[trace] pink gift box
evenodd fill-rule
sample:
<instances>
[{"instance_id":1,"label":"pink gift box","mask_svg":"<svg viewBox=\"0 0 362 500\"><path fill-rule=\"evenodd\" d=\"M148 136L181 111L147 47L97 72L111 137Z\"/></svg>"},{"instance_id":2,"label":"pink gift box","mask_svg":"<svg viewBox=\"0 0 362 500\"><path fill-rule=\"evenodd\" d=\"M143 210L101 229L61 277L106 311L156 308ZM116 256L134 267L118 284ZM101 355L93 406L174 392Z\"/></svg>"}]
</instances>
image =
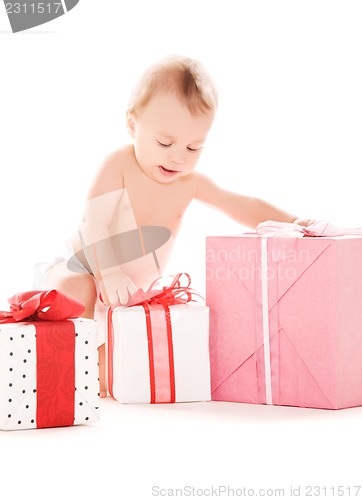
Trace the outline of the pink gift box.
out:
<instances>
[{"instance_id":1,"label":"pink gift box","mask_svg":"<svg viewBox=\"0 0 362 500\"><path fill-rule=\"evenodd\" d=\"M207 237L206 297L210 310L210 342L211 388L213 400L335 409L362 405L362 236L315 237L261 236L253 233L232 237Z\"/></svg>"}]
</instances>

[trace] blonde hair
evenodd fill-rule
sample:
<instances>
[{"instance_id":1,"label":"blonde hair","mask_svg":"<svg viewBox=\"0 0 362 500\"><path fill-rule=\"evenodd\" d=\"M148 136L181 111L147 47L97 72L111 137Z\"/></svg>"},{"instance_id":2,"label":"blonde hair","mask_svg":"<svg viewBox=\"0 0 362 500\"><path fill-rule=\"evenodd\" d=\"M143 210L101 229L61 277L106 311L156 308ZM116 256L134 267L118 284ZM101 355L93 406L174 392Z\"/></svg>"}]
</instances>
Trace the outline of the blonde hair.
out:
<instances>
[{"instance_id":1,"label":"blonde hair","mask_svg":"<svg viewBox=\"0 0 362 500\"><path fill-rule=\"evenodd\" d=\"M136 114L144 108L155 94L159 92L171 92L176 94L186 106L191 114L196 115L212 110L216 110L218 98L216 86L210 76L199 61L187 57L171 55L154 64L145 71L135 88L131 96L129 103L128 111Z\"/></svg>"}]
</instances>

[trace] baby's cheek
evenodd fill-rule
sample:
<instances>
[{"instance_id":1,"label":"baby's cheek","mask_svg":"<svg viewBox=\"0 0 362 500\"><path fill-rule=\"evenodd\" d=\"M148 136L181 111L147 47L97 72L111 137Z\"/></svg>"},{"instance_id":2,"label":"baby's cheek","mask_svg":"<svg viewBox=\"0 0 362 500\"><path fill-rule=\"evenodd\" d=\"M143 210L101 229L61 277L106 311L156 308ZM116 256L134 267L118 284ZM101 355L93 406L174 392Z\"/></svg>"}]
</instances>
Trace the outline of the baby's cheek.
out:
<instances>
[{"instance_id":1,"label":"baby's cheek","mask_svg":"<svg viewBox=\"0 0 362 500\"><path fill-rule=\"evenodd\" d=\"M192 170L196 167L198 161L200 156L200 153L196 153L194 157L193 157L191 162Z\"/></svg>"}]
</instances>

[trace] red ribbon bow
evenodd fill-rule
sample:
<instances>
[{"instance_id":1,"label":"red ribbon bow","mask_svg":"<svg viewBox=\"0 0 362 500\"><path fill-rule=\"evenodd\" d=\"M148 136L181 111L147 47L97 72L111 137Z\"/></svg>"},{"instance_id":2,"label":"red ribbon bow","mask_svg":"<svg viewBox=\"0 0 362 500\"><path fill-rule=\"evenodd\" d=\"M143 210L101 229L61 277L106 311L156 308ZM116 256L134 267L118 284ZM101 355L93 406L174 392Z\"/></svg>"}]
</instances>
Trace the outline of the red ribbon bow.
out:
<instances>
[{"instance_id":1,"label":"red ribbon bow","mask_svg":"<svg viewBox=\"0 0 362 500\"><path fill-rule=\"evenodd\" d=\"M186 273L180 273L172 277L174 278L169 286L162 286L161 289L156 287L161 284L162 278L159 278L152 282L147 290L140 289L128 300L127 307L132 306L141 305L145 303L152 305L161 304L159 305L169 306L179 304L183 304L196 300L192 297L196 295L201 297L197 292L190 288L191 280L190 276ZM182 279L186 277L186 283L182 285Z\"/></svg>"},{"instance_id":2,"label":"red ribbon bow","mask_svg":"<svg viewBox=\"0 0 362 500\"><path fill-rule=\"evenodd\" d=\"M10 311L0 311L0 323L10 323L22 321L61 321L76 318L82 315L85 309L84 305L80 302L72 297L64 293L57 290L49 290L43 291L31 290L33 291L21 292L16 294L8 299L10 306Z\"/></svg>"}]
</instances>

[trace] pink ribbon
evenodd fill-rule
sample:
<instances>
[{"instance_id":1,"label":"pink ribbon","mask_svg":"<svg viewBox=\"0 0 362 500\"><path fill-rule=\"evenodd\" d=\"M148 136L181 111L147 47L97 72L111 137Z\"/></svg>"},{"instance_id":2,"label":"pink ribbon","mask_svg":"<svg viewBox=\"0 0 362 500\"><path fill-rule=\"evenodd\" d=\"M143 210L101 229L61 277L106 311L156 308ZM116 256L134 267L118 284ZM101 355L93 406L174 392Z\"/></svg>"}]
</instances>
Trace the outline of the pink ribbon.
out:
<instances>
[{"instance_id":1,"label":"pink ribbon","mask_svg":"<svg viewBox=\"0 0 362 500\"><path fill-rule=\"evenodd\" d=\"M273 221L269 220L261 223L255 228L258 235L273 236L273 235L280 236L301 237L305 236L312 237L332 237L348 235L362 235L362 228L341 228L333 225L326 221L316 221L307 226L303 226L293 223L288 223Z\"/></svg>"}]
</instances>

